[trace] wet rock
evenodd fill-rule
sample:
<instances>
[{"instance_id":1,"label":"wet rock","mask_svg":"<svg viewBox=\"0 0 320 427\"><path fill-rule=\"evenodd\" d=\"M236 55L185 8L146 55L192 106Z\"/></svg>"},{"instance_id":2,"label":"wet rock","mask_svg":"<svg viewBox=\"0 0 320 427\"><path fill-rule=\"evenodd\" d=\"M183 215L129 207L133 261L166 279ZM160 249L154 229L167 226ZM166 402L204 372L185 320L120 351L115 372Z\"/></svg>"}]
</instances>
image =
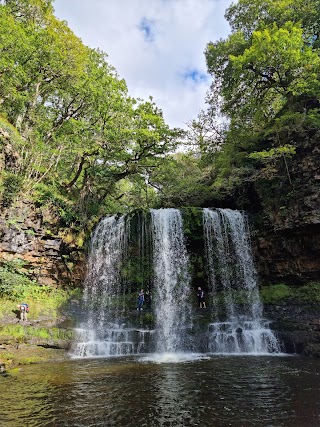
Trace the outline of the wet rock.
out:
<instances>
[{"instance_id":1,"label":"wet rock","mask_svg":"<svg viewBox=\"0 0 320 427\"><path fill-rule=\"evenodd\" d=\"M303 353L304 355L313 357L318 358L320 358L320 343L311 343L313 344L309 344L304 348Z\"/></svg>"},{"instance_id":2,"label":"wet rock","mask_svg":"<svg viewBox=\"0 0 320 427\"><path fill-rule=\"evenodd\" d=\"M286 302L288 303L276 305L269 304L265 305L265 314L267 318L273 321L270 326L276 333L282 344L283 352L301 354L314 357L319 357L320 339L320 304L302 304Z\"/></svg>"},{"instance_id":3,"label":"wet rock","mask_svg":"<svg viewBox=\"0 0 320 427\"><path fill-rule=\"evenodd\" d=\"M320 277L320 225L315 225L312 227L301 227L298 229L266 232L262 235L256 235L253 241L254 245L254 251L256 264L260 277L264 283L296 283L313 280L318 280Z\"/></svg>"},{"instance_id":4,"label":"wet rock","mask_svg":"<svg viewBox=\"0 0 320 427\"><path fill-rule=\"evenodd\" d=\"M13 206L3 211L0 216L0 260L9 261L15 258L19 258L24 261L28 267L28 273L31 279L35 279L42 285L56 286L67 285L81 285L84 275L84 268L85 258L83 252L69 248L67 244L63 242L62 238L53 233L48 231L48 222L44 227L44 219L43 212L36 208L31 202L21 200L16 202ZM49 212L46 215L46 222L49 217ZM66 263L64 258L66 255L68 259Z\"/></svg>"}]
</instances>

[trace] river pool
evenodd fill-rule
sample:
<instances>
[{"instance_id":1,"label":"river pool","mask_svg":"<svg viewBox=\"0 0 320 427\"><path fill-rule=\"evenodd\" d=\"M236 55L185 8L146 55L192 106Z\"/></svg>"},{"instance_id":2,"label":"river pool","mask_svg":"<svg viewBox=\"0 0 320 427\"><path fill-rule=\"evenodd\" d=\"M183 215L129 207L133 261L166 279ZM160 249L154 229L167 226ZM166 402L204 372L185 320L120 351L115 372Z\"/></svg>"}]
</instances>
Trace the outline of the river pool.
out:
<instances>
[{"instance_id":1,"label":"river pool","mask_svg":"<svg viewBox=\"0 0 320 427\"><path fill-rule=\"evenodd\" d=\"M172 357L137 357L71 360L55 363L24 366L16 376L0 376L0 423L1 427L72 426L162 426L259 427L318 427L320 423L320 361L294 356L289 357L251 356L195 356L180 357L176 355Z\"/></svg>"}]
</instances>

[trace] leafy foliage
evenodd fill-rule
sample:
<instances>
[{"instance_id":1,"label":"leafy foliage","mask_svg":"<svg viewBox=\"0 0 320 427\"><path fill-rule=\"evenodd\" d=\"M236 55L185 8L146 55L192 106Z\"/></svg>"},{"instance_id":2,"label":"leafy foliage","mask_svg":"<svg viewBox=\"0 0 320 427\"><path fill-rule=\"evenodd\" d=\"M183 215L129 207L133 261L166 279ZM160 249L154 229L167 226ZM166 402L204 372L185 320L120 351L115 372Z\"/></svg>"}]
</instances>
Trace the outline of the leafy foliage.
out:
<instances>
[{"instance_id":1,"label":"leafy foliage","mask_svg":"<svg viewBox=\"0 0 320 427\"><path fill-rule=\"evenodd\" d=\"M13 173L8 172L4 174L3 173L2 182L2 198L1 202L4 207L9 207L19 192L21 187L21 180L22 182L21 176L19 176Z\"/></svg>"},{"instance_id":2,"label":"leafy foliage","mask_svg":"<svg viewBox=\"0 0 320 427\"><path fill-rule=\"evenodd\" d=\"M11 261L7 261L2 263L0 267L0 297L3 298L9 299L14 301L18 301L27 297L31 297L34 298L41 295L47 294L50 288L48 287L39 287L36 282L32 280L25 274L24 270L25 264L23 260L18 258Z\"/></svg>"},{"instance_id":3,"label":"leafy foliage","mask_svg":"<svg viewBox=\"0 0 320 427\"><path fill-rule=\"evenodd\" d=\"M210 175L206 169L201 167L198 160L191 151L190 153L178 153L168 157L161 163L160 167L154 170L150 173L149 182L158 192L158 202L161 206L170 207L177 207L189 205L194 206L201 206L209 196L210 190L208 184L210 180Z\"/></svg>"},{"instance_id":4,"label":"leafy foliage","mask_svg":"<svg viewBox=\"0 0 320 427\"><path fill-rule=\"evenodd\" d=\"M163 119L162 113L151 99L146 101L133 99L129 96L125 82L119 78L116 71L107 61L107 56L104 52L88 48L75 36L66 23L58 20L54 15L51 0L11 0L0 2L0 113L22 137L19 146L15 147L19 154L19 175L23 184L22 191L43 203L52 205L65 224L85 224L90 216L109 209L114 198L121 200L118 182L126 179L131 186L140 185L140 177L145 176L161 159L164 154L175 148L182 133L177 129L170 129ZM14 172L11 164L5 162L4 173ZM6 140L3 150L9 144Z\"/></svg>"},{"instance_id":5,"label":"leafy foliage","mask_svg":"<svg viewBox=\"0 0 320 427\"><path fill-rule=\"evenodd\" d=\"M195 143L200 167L209 169L211 177L210 184L213 199L236 197L261 179L271 181L276 179L292 187L293 183L291 176L290 166L296 155L301 153L306 140L310 140L319 131L320 91L320 0L311 1L293 0L240 0L230 6L225 15L231 27L231 33L226 39L208 43L205 54L208 70L213 79L211 88L207 98L210 107L207 113L202 113L190 124L189 135ZM206 132L210 128L210 133Z\"/></svg>"},{"instance_id":6,"label":"leafy foliage","mask_svg":"<svg viewBox=\"0 0 320 427\"><path fill-rule=\"evenodd\" d=\"M4 316L8 316L12 317L12 310L17 307L15 305L24 301L28 303L30 308L30 314L33 320L41 316L50 316L50 318L58 317L62 310L69 302L71 298L80 298L81 294L80 289L71 289L67 290L43 285L41 286L34 280L30 279L26 269L27 265L22 259L16 258L10 261L2 262L0 268L0 295L1 301L0 318Z\"/></svg>"},{"instance_id":7,"label":"leafy foliage","mask_svg":"<svg viewBox=\"0 0 320 427\"><path fill-rule=\"evenodd\" d=\"M315 282L311 282L299 287L291 287L287 285L283 284L277 284L263 287L261 290L261 294L262 298L265 303L276 304L289 300L300 303L305 302L311 303L316 302L314 303L320 302L320 283Z\"/></svg>"},{"instance_id":8,"label":"leafy foliage","mask_svg":"<svg viewBox=\"0 0 320 427\"><path fill-rule=\"evenodd\" d=\"M319 1L281 0L273 1L269 0L259 1L240 0L236 5L232 5L227 11L226 16L232 28L232 33L227 39L208 44L206 54L208 69L214 79L213 88L222 99L222 110L232 118L234 124L244 120L244 126L256 127L261 128L275 118L287 104L293 105L294 101L302 95L306 98L312 98L316 99L319 92L319 68L320 64L319 51Z\"/></svg>"}]
</instances>

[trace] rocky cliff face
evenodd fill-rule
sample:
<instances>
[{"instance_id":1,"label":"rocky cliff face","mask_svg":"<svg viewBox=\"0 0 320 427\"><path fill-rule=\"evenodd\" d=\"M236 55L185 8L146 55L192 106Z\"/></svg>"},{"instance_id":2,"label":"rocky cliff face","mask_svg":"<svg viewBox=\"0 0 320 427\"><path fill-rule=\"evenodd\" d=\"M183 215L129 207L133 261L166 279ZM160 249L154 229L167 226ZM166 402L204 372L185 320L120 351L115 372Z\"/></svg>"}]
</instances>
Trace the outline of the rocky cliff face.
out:
<instances>
[{"instance_id":1,"label":"rocky cliff face","mask_svg":"<svg viewBox=\"0 0 320 427\"><path fill-rule=\"evenodd\" d=\"M307 304L287 301L286 303L276 304L265 304L265 314L268 318L273 320L271 327L276 333L282 344L283 351L290 354L293 353L320 358L320 303L311 303Z\"/></svg>"},{"instance_id":2,"label":"rocky cliff face","mask_svg":"<svg viewBox=\"0 0 320 427\"><path fill-rule=\"evenodd\" d=\"M313 282L320 282L320 151L318 143L320 135L316 134L310 137L306 134L303 143L298 144L297 154L288 162L286 170L283 160L279 159L276 165L276 176L272 179L258 179L254 184L255 192L252 204L252 239L256 266L261 284L266 285L283 283L293 290L300 289L303 284ZM277 303L265 305L265 314L273 322L272 326L284 344L284 351L291 353L300 353L320 358L320 319L319 290L307 302L303 299L285 298ZM254 205L257 200L260 206Z\"/></svg>"},{"instance_id":3,"label":"rocky cliff face","mask_svg":"<svg viewBox=\"0 0 320 427\"><path fill-rule=\"evenodd\" d=\"M253 243L255 251L256 264L261 278L265 283L274 283L278 282L297 283L313 280L320 280L320 173L319 169L320 161L320 148L318 144L320 135L315 135L303 142L303 148L298 148L296 154L288 164L288 171L286 171L285 165L280 158L277 165L278 174L272 180L260 179L255 184L255 189L261 205L261 212L253 214Z\"/></svg>"},{"instance_id":4,"label":"rocky cliff face","mask_svg":"<svg viewBox=\"0 0 320 427\"><path fill-rule=\"evenodd\" d=\"M37 209L31 202L25 200L17 202L11 207L4 210L0 217L0 260L7 261L17 258L22 259L25 263L26 272L31 279L35 279L42 285L56 286L73 285L79 285L83 279L84 271L84 251L73 242L67 243L64 235L59 234L57 225L54 219L48 210Z\"/></svg>"},{"instance_id":5,"label":"rocky cliff face","mask_svg":"<svg viewBox=\"0 0 320 427\"><path fill-rule=\"evenodd\" d=\"M282 283L297 284L314 280L319 280L320 276L320 224L315 224L288 229L263 231L256 230L253 239L255 250L255 258L259 276L263 283Z\"/></svg>"}]
</instances>

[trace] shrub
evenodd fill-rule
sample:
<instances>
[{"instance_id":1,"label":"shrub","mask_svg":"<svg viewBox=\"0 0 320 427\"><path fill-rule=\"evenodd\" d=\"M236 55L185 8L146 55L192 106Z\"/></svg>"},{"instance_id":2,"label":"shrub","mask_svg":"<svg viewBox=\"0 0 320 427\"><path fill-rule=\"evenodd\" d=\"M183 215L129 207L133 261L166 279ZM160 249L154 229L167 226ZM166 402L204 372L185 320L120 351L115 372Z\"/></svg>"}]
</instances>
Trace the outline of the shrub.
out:
<instances>
[{"instance_id":1,"label":"shrub","mask_svg":"<svg viewBox=\"0 0 320 427\"><path fill-rule=\"evenodd\" d=\"M2 189L1 202L3 207L9 207L15 199L19 192L20 192L22 181L22 177L13 173L9 172L5 172L3 176L2 182L2 186L1 191Z\"/></svg>"},{"instance_id":2,"label":"shrub","mask_svg":"<svg viewBox=\"0 0 320 427\"><path fill-rule=\"evenodd\" d=\"M290 299L297 302L320 302L320 283L314 282L309 283L299 287L291 287L287 285L283 284L277 284L264 287L261 290L261 295L263 302L273 304Z\"/></svg>"},{"instance_id":3,"label":"shrub","mask_svg":"<svg viewBox=\"0 0 320 427\"><path fill-rule=\"evenodd\" d=\"M78 219L74 209L73 202L69 200L58 192L58 191L54 186L50 186L43 183L39 183L34 187L32 197L35 203L38 207L43 206L49 206L51 211L60 218L62 222L66 225L72 225L78 221Z\"/></svg>"},{"instance_id":4,"label":"shrub","mask_svg":"<svg viewBox=\"0 0 320 427\"><path fill-rule=\"evenodd\" d=\"M9 299L16 300L24 297L26 293L33 287L37 286L35 282L30 279L26 276L15 271L10 270L7 266L2 266L4 267L0 267L0 296Z\"/></svg>"},{"instance_id":5,"label":"shrub","mask_svg":"<svg viewBox=\"0 0 320 427\"><path fill-rule=\"evenodd\" d=\"M293 295L293 289L292 289L288 286L284 284L274 284L276 285L272 285L262 288L261 291L261 295L263 302L272 304L289 297Z\"/></svg>"},{"instance_id":6,"label":"shrub","mask_svg":"<svg viewBox=\"0 0 320 427\"><path fill-rule=\"evenodd\" d=\"M318 282L313 282L306 285L299 287L296 291L296 298L302 301L315 302L320 302L320 283Z\"/></svg>"}]
</instances>

